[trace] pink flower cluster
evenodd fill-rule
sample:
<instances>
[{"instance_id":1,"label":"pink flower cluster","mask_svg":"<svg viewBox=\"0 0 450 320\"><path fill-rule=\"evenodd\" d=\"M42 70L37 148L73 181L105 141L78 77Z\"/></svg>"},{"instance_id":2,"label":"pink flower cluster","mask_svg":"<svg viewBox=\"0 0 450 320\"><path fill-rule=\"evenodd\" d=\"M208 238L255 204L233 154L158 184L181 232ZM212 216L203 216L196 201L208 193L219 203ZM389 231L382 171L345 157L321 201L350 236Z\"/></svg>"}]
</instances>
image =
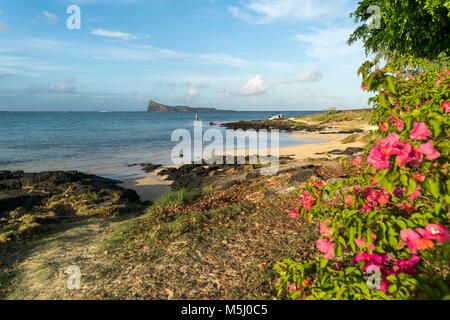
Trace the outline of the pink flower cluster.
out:
<instances>
[{"instance_id":1,"label":"pink flower cluster","mask_svg":"<svg viewBox=\"0 0 450 320\"><path fill-rule=\"evenodd\" d=\"M334 250L335 246L333 242L331 240L331 229L332 228L327 225L333 220L329 219L325 219L320 225L320 232L322 236L326 236L326 238L322 238L317 241L316 244L319 250L320 251L325 254L324 258L327 259L331 259L335 257Z\"/></svg>"},{"instance_id":2,"label":"pink flower cluster","mask_svg":"<svg viewBox=\"0 0 450 320\"><path fill-rule=\"evenodd\" d=\"M312 206L316 204L318 200L314 195L310 194L308 190L306 190L302 193L301 197L298 202L301 204L304 210L308 211L310 210ZM316 176L312 176L308 181L313 187L322 187L326 185L327 183L326 181L318 179ZM300 214L300 210L296 210L294 208L291 212L290 217L295 218ZM320 189L316 191L319 195L321 194L321 190ZM304 184L299 187L304 188Z\"/></svg>"},{"instance_id":3,"label":"pink flower cluster","mask_svg":"<svg viewBox=\"0 0 450 320\"><path fill-rule=\"evenodd\" d=\"M354 166L358 167L361 166L362 162L362 158L359 156L357 156L352 160L351 165Z\"/></svg>"},{"instance_id":4,"label":"pink flower cluster","mask_svg":"<svg viewBox=\"0 0 450 320\"><path fill-rule=\"evenodd\" d=\"M380 286L380 291L386 292L388 286L390 282L386 279L392 272L385 265L389 260L387 254L371 254L364 252L355 256L354 262L358 263L361 261L365 261L368 263L362 268L366 271L372 271L376 269L380 270L383 280Z\"/></svg>"},{"instance_id":5,"label":"pink flower cluster","mask_svg":"<svg viewBox=\"0 0 450 320\"><path fill-rule=\"evenodd\" d=\"M380 285L380 291L385 293L390 283L387 279L388 276L394 274L404 273L412 275L416 273L414 266L421 259L417 256L413 255L409 260L405 259L399 259L395 261L392 267L387 266L389 259L387 254L370 254L366 252L356 255L354 261L357 263L361 261L364 261L368 263L362 268L366 271L380 270L383 280Z\"/></svg>"},{"instance_id":6,"label":"pink flower cluster","mask_svg":"<svg viewBox=\"0 0 450 320\"><path fill-rule=\"evenodd\" d=\"M446 80L446 78L444 77L439 77L441 78L437 81L436 86L437 89L438 87L439 89L440 85L441 82Z\"/></svg>"},{"instance_id":7,"label":"pink flower cluster","mask_svg":"<svg viewBox=\"0 0 450 320\"><path fill-rule=\"evenodd\" d=\"M441 104L441 108L443 108L445 112L446 113L450 112L450 103L449 101L445 101Z\"/></svg>"},{"instance_id":8,"label":"pink flower cluster","mask_svg":"<svg viewBox=\"0 0 450 320\"><path fill-rule=\"evenodd\" d=\"M434 160L440 156L440 153L434 149L434 145L433 141L429 141L416 149L411 146L409 142L405 141L400 141L400 136L394 133L390 133L387 138L380 140L377 146L372 148L367 160L374 168L379 170L386 169L391 169L391 165L389 162L391 155L397 155L395 160L399 167L404 168L408 164L414 167L419 166L423 160L423 156L430 160ZM425 123L418 123L414 123L414 128L410 135L410 139L423 140L427 140L431 135Z\"/></svg>"},{"instance_id":9,"label":"pink flower cluster","mask_svg":"<svg viewBox=\"0 0 450 320\"><path fill-rule=\"evenodd\" d=\"M353 240L358 247L362 248L366 248L366 247L370 250L374 250L375 248L373 243L369 245L366 245L367 240L365 239L367 238L358 238ZM371 237L374 242L377 238L376 234L372 233Z\"/></svg>"},{"instance_id":10,"label":"pink flower cluster","mask_svg":"<svg viewBox=\"0 0 450 320\"><path fill-rule=\"evenodd\" d=\"M429 224L425 229L419 228L414 230L410 229L402 230L400 233L400 237L405 241L399 244L399 246L403 246L407 245L411 253L416 254L420 250L424 250L428 248L433 248L434 244L433 240L435 240L440 244L445 242L450 241L450 236L448 232L448 227L437 224Z\"/></svg>"},{"instance_id":11,"label":"pink flower cluster","mask_svg":"<svg viewBox=\"0 0 450 320\"><path fill-rule=\"evenodd\" d=\"M382 187L380 187L380 189L371 188L366 186L364 189L364 198L365 198L367 202L366 204L362 206L362 210L369 212L373 210L377 210L379 205L382 206L388 204L390 201L390 195L388 191Z\"/></svg>"},{"instance_id":12,"label":"pink flower cluster","mask_svg":"<svg viewBox=\"0 0 450 320\"><path fill-rule=\"evenodd\" d=\"M321 238L316 243L318 248L321 252L325 254L324 257L326 259L331 259L335 257L334 250L335 246L333 242L328 239L325 239Z\"/></svg>"}]
</instances>

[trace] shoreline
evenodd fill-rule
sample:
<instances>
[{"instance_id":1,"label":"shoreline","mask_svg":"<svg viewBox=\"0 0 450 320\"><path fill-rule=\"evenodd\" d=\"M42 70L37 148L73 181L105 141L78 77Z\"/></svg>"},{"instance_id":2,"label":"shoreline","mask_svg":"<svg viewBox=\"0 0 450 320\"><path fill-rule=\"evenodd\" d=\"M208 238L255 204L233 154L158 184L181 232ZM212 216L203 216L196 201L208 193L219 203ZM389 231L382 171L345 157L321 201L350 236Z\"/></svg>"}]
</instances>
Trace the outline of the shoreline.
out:
<instances>
[{"instance_id":1,"label":"shoreline","mask_svg":"<svg viewBox=\"0 0 450 320\"><path fill-rule=\"evenodd\" d=\"M342 133L328 134L324 135L319 133L314 133L308 132L304 133L300 132L293 132L289 135L294 138L309 141L307 142L285 147L279 147L279 157L288 156L294 160L300 162L304 162L309 159L316 159L324 157L323 153L335 149L345 149L349 147L355 147L359 148L364 146L364 143L359 141L350 143L343 143L342 140L351 135ZM165 194L170 192L173 181L165 180L168 176L157 176L158 172L168 168L176 168L180 166L170 165L168 166L163 166L148 174L149 176L142 178L142 177L126 179L120 185L121 187L134 190L141 197L141 201L155 201ZM255 150L246 150L246 154L255 154ZM270 154L268 147L265 153ZM312 141L317 140L316 142L308 142ZM223 154L226 155L226 150Z\"/></svg>"}]
</instances>

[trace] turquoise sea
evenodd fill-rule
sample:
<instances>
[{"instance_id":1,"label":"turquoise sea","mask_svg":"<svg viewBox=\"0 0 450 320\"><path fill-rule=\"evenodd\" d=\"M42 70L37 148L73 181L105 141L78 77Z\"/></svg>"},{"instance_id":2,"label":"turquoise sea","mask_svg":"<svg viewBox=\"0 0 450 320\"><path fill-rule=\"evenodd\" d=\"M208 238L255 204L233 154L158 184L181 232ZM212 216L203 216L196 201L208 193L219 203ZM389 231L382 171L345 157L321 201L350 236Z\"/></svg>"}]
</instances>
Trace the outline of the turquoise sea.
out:
<instances>
[{"instance_id":1,"label":"turquoise sea","mask_svg":"<svg viewBox=\"0 0 450 320\"><path fill-rule=\"evenodd\" d=\"M123 179L146 176L138 167L130 167L129 164L148 162L171 165L170 152L177 142L171 142L171 134L176 129L184 128L193 132L195 113L188 112L166 113L125 112L0 112L0 170L23 170L27 172L33 172L49 170L77 170L112 178ZM201 113L199 120L202 121L204 130L210 128L209 122L215 122L214 127L224 131L217 123L244 120L262 120L281 111L265 112L223 112ZM309 142L304 140L293 138L286 134L280 134L280 147ZM318 113L305 111L293 112L281 112L287 117Z\"/></svg>"}]
</instances>

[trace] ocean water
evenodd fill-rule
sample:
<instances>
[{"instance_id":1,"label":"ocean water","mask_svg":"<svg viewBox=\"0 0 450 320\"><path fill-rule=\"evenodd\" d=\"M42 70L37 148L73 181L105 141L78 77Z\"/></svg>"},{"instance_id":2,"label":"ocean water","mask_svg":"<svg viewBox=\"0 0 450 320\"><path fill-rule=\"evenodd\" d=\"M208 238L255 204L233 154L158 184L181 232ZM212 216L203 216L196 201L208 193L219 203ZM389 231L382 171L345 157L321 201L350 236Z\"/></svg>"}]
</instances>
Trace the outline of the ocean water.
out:
<instances>
[{"instance_id":1,"label":"ocean water","mask_svg":"<svg viewBox=\"0 0 450 320\"><path fill-rule=\"evenodd\" d=\"M105 112L0 112L0 170L23 170L28 173L49 170L77 170L117 179L125 179L145 176L144 172L131 164L146 162L159 163L165 165L172 164L170 157L171 150L178 142L171 142L171 133L177 129L188 129L192 134L194 125L195 113L190 113ZM204 131L212 127L219 129L225 134L225 129L217 125L209 126L210 122L219 123L242 120L261 120L279 112L216 112L198 114L202 122ZM280 137L280 147L311 142L305 140L294 138L282 133ZM287 117L301 116L318 112L298 111L300 112L281 112Z\"/></svg>"}]
</instances>

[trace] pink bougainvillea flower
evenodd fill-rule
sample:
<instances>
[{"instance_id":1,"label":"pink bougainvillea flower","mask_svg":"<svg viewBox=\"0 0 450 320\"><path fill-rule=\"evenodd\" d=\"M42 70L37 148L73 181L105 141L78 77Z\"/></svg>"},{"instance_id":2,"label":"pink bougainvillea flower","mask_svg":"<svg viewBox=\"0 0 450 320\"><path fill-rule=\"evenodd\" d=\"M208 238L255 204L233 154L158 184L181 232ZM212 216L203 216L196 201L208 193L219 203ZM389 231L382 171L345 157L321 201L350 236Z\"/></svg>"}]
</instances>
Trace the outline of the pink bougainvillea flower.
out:
<instances>
[{"instance_id":1,"label":"pink bougainvillea flower","mask_svg":"<svg viewBox=\"0 0 450 320\"><path fill-rule=\"evenodd\" d=\"M427 236L427 238L434 240L436 240L441 244L445 242L450 241L450 236L448 232L448 228L439 224L429 224L425 229Z\"/></svg>"},{"instance_id":2,"label":"pink bougainvillea flower","mask_svg":"<svg viewBox=\"0 0 450 320\"><path fill-rule=\"evenodd\" d=\"M354 195L358 195L362 190L363 189L359 186L355 186L353 189L353 192L356 194Z\"/></svg>"},{"instance_id":3,"label":"pink bougainvillea flower","mask_svg":"<svg viewBox=\"0 0 450 320\"><path fill-rule=\"evenodd\" d=\"M382 123L380 126L380 130L385 131L383 132L387 132L389 129L389 124L386 122Z\"/></svg>"},{"instance_id":4,"label":"pink bougainvillea flower","mask_svg":"<svg viewBox=\"0 0 450 320\"><path fill-rule=\"evenodd\" d=\"M445 111L445 113L446 113L450 112L450 102L448 101L444 101L441 105L441 109L442 107Z\"/></svg>"},{"instance_id":5,"label":"pink bougainvillea flower","mask_svg":"<svg viewBox=\"0 0 450 320\"><path fill-rule=\"evenodd\" d=\"M366 240L366 238L356 238L358 239L354 239L355 244L359 247L362 248L366 247L365 246Z\"/></svg>"},{"instance_id":6,"label":"pink bougainvillea flower","mask_svg":"<svg viewBox=\"0 0 450 320\"><path fill-rule=\"evenodd\" d=\"M431 135L426 123L420 122L422 123L415 122L414 124L414 128L410 135L411 140L412 139L423 140L427 140Z\"/></svg>"},{"instance_id":7,"label":"pink bougainvillea flower","mask_svg":"<svg viewBox=\"0 0 450 320\"><path fill-rule=\"evenodd\" d=\"M384 293L386 293L388 286L390 282L388 281L383 281L382 283L381 281L380 288L379 290Z\"/></svg>"},{"instance_id":8,"label":"pink bougainvillea flower","mask_svg":"<svg viewBox=\"0 0 450 320\"><path fill-rule=\"evenodd\" d=\"M406 191L406 188L403 187L402 189L397 188L393 190L393 192L394 196L399 197L403 195Z\"/></svg>"},{"instance_id":9,"label":"pink bougainvillea flower","mask_svg":"<svg viewBox=\"0 0 450 320\"><path fill-rule=\"evenodd\" d=\"M361 210L362 210L366 212L371 212L372 210L372 206L369 204L365 204L361 206Z\"/></svg>"},{"instance_id":10,"label":"pink bougainvillea flower","mask_svg":"<svg viewBox=\"0 0 450 320\"><path fill-rule=\"evenodd\" d=\"M398 143L400 139L399 135L395 133L389 133L389 134L386 138L381 140L377 143L380 148L381 152L388 157L393 154Z\"/></svg>"},{"instance_id":11,"label":"pink bougainvillea flower","mask_svg":"<svg viewBox=\"0 0 450 320\"><path fill-rule=\"evenodd\" d=\"M317 187L319 187L327 185L327 182L324 180L319 180L315 181L312 185L312 186Z\"/></svg>"},{"instance_id":12,"label":"pink bougainvillea flower","mask_svg":"<svg viewBox=\"0 0 450 320\"><path fill-rule=\"evenodd\" d=\"M400 131L402 131L404 128L404 121L400 119L397 119L395 122L396 128Z\"/></svg>"},{"instance_id":13,"label":"pink bougainvillea flower","mask_svg":"<svg viewBox=\"0 0 450 320\"><path fill-rule=\"evenodd\" d=\"M421 195L420 188L420 186L416 186L418 187L408 196L408 200L412 202L413 201L418 197Z\"/></svg>"},{"instance_id":14,"label":"pink bougainvillea flower","mask_svg":"<svg viewBox=\"0 0 450 320\"><path fill-rule=\"evenodd\" d=\"M314 203L313 201L308 200L303 202L303 206L306 211L309 211L310 210Z\"/></svg>"},{"instance_id":15,"label":"pink bougainvillea flower","mask_svg":"<svg viewBox=\"0 0 450 320\"><path fill-rule=\"evenodd\" d=\"M391 113L390 118L390 122L392 122L390 123L395 122L396 119L393 113L392 115Z\"/></svg>"},{"instance_id":16,"label":"pink bougainvillea flower","mask_svg":"<svg viewBox=\"0 0 450 320\"><path fill-rule=\"evenodd\" d=\"M358 247L363 248L367 247L369 249L373 250L374 248L373 242L371 245L366 245L366 240L368 240L364 237L365 238L358 238L353 240ZM372 233L371 238L372 236L372 238L374 242L377 238L376 234Z\"/></svg>"},{"instance_id":17,"label":"pink bougainvillea flower","mask_svg":"<svg viewBox=\"0 0 450 320\"><path fill-rule=\"evenodd\" d=\"M390 169L391 167L390 162L389 164L388 158L385 154L381 152L381 147L379 146L371 149L370 153L367 159L368 163L373 167L378 170L386 169Z\"/></svg>"},{"instance_id":18,"label":"pink bougainvillea flower","mask_svg":"<svg viewBox=\"0 0 450 320\"><path fill-rule=\"evenodd\" d=\"M418 173L414 173L415 179L420 182L421 182L425 181L426 177L425 175Z\"/></svg>"},{"instance_id":19,"label":"pink bougainvillea flower","mask_svg":"<svg viewBox=\"0 0 450 320\"><path fill-rule=\"evenodd\" d=\"M296 291L296 284L294 283L292 283L289 288L289 291Z\"/></svg>"},{"instance_id":20,"label":"pink bougainvillea flower","mask_svg":"<svg viewBox=\"0 0 450 320\"><path fill-rule=\"evenodd\" d=\"M360 156L356 156L351 163L352 166L357 166L355 167L361 166L362 162L362 158Z\"/></svg>"},{"instance_id":21,"label":"pink bougainvillea flower","mask_svg":"<svg viewBox=\"0 0 450 320\"><path fill-rule=\"evenodd\" d=\"M364 195L367 201L373 205L379 203L377 204L384 205L388 203L389 203L389 193L387 190L383 189L379 190L368 187L365 187L364 191Z\"/></svg>"},{"instance_id":22,"label":"pink bougainvillea flower","mask_svg":"<svg viewBox=\"0 0 450 320\"><path fill-rule=\"evenodd\" d=\"M320 231L321 235L324 235L329 237L330 239L331 237L331 227L327 227L327 225L330 221L331 223L331 219L327 219L321 223L320 226Z\"/></svg>"},{"instance_id":23,"label":"pink bougainvillea flower","mask_svg":"<svg viewBox=\"0 0 450 320\"><path fill-rule=\"evenodd\" d=\"M434 248L434 243L428 236L425 230L421 228L418 228L414 230L410 229L402 230L401 229L400 236L405 242L400 243L397 245L402 246L407 245L411 252L411 253L416 254L420 248L422 250L429 248Z\"/></svg>"},{"instance_id":24,"label":"pink bougainvillea flower","mask_svg":"<svg viewBox=\"0 0 450 320\"><path fill-rule=\"evenodd\" d=\"M405 259L399 259L395 261L394 267L393 269L398 271L395 273L400 273L400 272L412 275L414 275L417 271L413 268L416 263L420 261L420 257L414 255L413 254L409 260Z\"/></svg>"},{"instance_id":25,"label":"pink bougainvillea flower","mask_svg":"<svg viewBox=\"0 0 450 320\"><path fill-rule=\"evenodd\" d=\"M292 208L290 215L292 218L297 218L298 214L299 214L297 210L293 209Z\"/></svg>"},{"instance_id":26,"label":"pink bougainvillea flower","mask_svg":"<svg viewBox=\"0 0 450 320\"><path fill-rule=\"evenodd\" d=\"M436 159L440 157L440 153L436 150L434 148L434 144L431 140L426 143L418 147L417 150L424 154L428 160L432 160Z\"/></svg>"},{"instance_id":27,"label":"pink bougainvillea flower","mask_svg":"<svg viewBox=\"0 0 450 320\"><path fill-rule=\"evenodd\" d=\"M309 279L304 279L303 284L304 287L308 287L309 285Z\"/></svg>"},{"instance_id":28,"label":"pink bougainvillea flower","mask_svg":"<svg viewBox=\"0 0 450 320\"><path fill-rule=\"evenodd\" d=\"M398 142L395 147L395 149L392 153L397 155L396 159L396 163L402 168L406 168L406 164L410 164L412 166L416 167L420 165L423 160L423 154L412 147L409 143L410 142Z\"/></svg>"},{"instance_id":29,"label":"pink bougainvillea flower","mask_svg":"<svg viewBox=\"0 0 450 320\"><path fill-rule=\"evenodd\" d=\"M365 85L361 85L361 89L364 91L368 90L367 89L367 86Z\"/></svg>"},{"instance_id":30,"label":"pink bougainvillea flower","mask_svg":"<svg viewBox=\"0 0 450 320\"><path fill-rule=\"evenodd\" d=\"M436 88L439 88L440 87L440 83L446 79L445 77L441 77L437 82L436 84Z\"/></svg>"},{"instance_id":31,"label":"pink bougainvillea flower","mask_svg":"<svg viewBox=\"0 0 450 320\"><path fill-rule=\"evenodd\" d=\"M355 258L355 262L359 263L357 262L364 261L365 261L370 263L364 267L365 270L371 266L369 265L383 265L387 262L389 261L388 255L384 253L380 254L371 254L367 252L365 252L358 254Z\"/></svg>"},{"instance_id":32,"label":"pink bougainvillea flower","mask_svg":"<svg viewBox=\"0 0 450 320\"><path fill-rule=\"evenodd\" d=\"M354 204L354 200L353 199L350 195L351 194L347 194L346 197L345 203L349 205L353 205Z\"/></svg>"},{"instance_id":33,"label":"pink bougainvillea flower","mask_svg":"<svg viewBox=\"0 0 450 320\"><path fill-rule=\"evenodd\" d=\"M324 258L326 259L330 259L334 258L335 254L334 253L334 247L335 247L334 243L333 243L327 239L319 239L316 244L317 244L318 249L323 253L325 254Z\"/></svg>"},{"instance_id":34,"label":"pink bougainvillea flower","mask_svg":"<svg viewBox=\"0 0 450 320\"><path fill-rule=\"evenodd\" d=\"M395 206L400 210L402 210L407 212L411 214L412 213L416 211L415 207L411 204L409 203L405 204L403 203L399 203Z\"/></svg>"}]
</instances>

